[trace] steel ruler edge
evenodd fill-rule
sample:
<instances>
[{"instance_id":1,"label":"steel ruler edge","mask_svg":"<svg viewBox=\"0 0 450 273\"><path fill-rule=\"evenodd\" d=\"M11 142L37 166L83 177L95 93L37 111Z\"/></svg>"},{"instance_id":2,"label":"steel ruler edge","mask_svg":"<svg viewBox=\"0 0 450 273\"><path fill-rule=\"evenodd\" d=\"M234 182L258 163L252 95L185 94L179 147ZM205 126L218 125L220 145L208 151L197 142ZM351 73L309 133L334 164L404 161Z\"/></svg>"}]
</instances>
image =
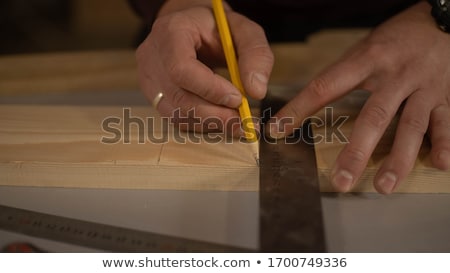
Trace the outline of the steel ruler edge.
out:
<instances>
[{"instance_id":1,"label":"steel ruler edge","mask_svg":"<svg viewBox=\"0 0 450 273\"><path fill-rule=\"evenodd\" d=\"M305 252L314 253L326 251L320 191L318 178L316 161L311 129L308 123L295 131L294 134L284 139L277 140L265 139L263 130L261 138L265 141L260 141L260 185L259 189L260 203L260 252ZM286 98L278 98L270 95L262 101L262 119L264 123L286 103ZM283 92L283 96L289 95Z\"/></svg>"}]
</instances>

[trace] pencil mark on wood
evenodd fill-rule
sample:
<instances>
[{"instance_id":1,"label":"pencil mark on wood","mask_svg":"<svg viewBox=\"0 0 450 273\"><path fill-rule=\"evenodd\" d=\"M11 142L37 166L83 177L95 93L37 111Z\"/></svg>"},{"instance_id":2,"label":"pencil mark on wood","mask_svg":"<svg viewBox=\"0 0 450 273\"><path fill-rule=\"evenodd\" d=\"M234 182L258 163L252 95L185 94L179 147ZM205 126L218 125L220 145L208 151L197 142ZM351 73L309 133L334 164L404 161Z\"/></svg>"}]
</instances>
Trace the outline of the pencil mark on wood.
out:
<instances>
[{"instance_id":1,"label":"pencil mark on wood","mask_svg":"<svg viewBox=\"0 0 450 273\"><path fill-rule=\"evenodd\" d=\"M165 145L163 144L162 144L160 149L157 161L157 165L159 165L161 160L161 158L163 151Z\"/></svg>"},{"instance_id":2,"label":"pencil mark on wood","mask_svg":"<svg viewBox=\"0 0 450 273\"><path fill-rule=\"evenodd\" d=\"M189 143L181 144L170 141L164 145L150 142L139 144L136 129L130 130L130 143L104 144L98 140L103 133L101 125L105 117L121 114L124 108L118 106L89 106L3 105L0 110L0 185L52 187L99 188L141 189L243 191L258 191L259 170L254 164L251 152L247 144L238 141L231 144L223 142L212 144L204 142L200 144ZM150 115L158 120L158 114L148 106L137 107L133 108L133 115L144 118Z\"/></svg>"}]
</instances>

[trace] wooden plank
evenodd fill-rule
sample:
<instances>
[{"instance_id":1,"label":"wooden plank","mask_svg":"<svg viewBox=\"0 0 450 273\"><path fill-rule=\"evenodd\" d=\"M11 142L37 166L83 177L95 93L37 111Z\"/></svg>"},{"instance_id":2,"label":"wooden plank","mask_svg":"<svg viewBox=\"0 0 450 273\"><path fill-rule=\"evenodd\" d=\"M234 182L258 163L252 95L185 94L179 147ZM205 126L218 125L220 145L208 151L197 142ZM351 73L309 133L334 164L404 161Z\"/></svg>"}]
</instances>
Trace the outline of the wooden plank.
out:
<instances>
[{"instance_id":1,"label":"wooden plank","mask_svg":"<svg viewBox=\"0 0 450 273\"><path fill-rule=\"evenodd\" d=\"M328 110L324 109L315 115L314 120L325 122L327 126L313 126L314 136L317 140L315 144L316 156L321 191L326 192L333 192L334 190L330 182L330 173L332 168L339 153L346 144L341 142L337 138L337 128L331 126L333 122L337 121L340 117L344 117L348 116L348 120L339 128L342 133L348 139L352 130L354 122L358 114L368 95L366 92L358 91L329 106ZM433 168L429 157L430 147L429 141L425 139L416 162L413 170L404 182L400 184L395 191L399 193L450 193L450 171L445 172ZM391 124L380 141L369 161L368 165L359 182L352 192L375 192L373 185L373 179L384 158L388 155L394 138L396 125L398 121L398 115Z\"/></svg>"},{"instance_id":2,"label":"wooden plank","mask_svg":"<svg viewBox=\"0 0 450 273\"><path fill-rule=\"evenodd\" d=\"M146 136L153 132L157 138L166 135L172 136L176 132L172 127L164 128L156 112L149 107L139 107L127 108L133 118L139 118L144 121L151 119L156 121L156 128L144 127L144 132L134 123L128 127L124 125L124 108L115 106L101 107L30 105L5 105L0 107L0 177L0 185L51 187L116 188L139 189L247 191L258 191L259 170L254 161L250 146L241 142L226 143L225 138L217 144L207 143L204 138L200 138L200 143L187 142L183 144L176 142L174 137L169 137L166 143L156 143ZM110 127L122 130L122 138L115 144L101 143L102 137L111 138L112 132L102 129L102 121L111 117L123 119ZM124 138L125 127L130 129L129 145ZM193 134L178 132L180 137L193 139ZM145 143L139 144L139 136L144 136Z\"/></svg>"},{"instance_id":3,"label":"wooden plank","mask_svg":"<svg viewBox=\"0 0 450 273\"><path fill-rule=\"evenodd\" d=\"M31 54L4 56L0 56L0 96L12 95L58 93L104 91L123 90L138 90L136 64L134 52L130 50L112 50L110 51L96 51L61 53Z\"/></svg>"},{"instance_id":4,"label":"wooden plank","mask_svg":"<svg viewBox=\"0 0 450 273\"><path fill-rule=\"evenodd\" d=\"M123 143L123 139L118 144L104 144L100 142L102 137L110 138L111 134L102 130L102 121L109 117L124 118L124 108L115 106L101 107L30 105L5 105L0 107L0 119L2 126L0 130L0 185L55 187L154 189L189 190L217 190L258 191L259 171L252 158L250 147L244 143L235 142L231 145L223 141L216 144L205 143L203 137L200 144L188 142L184 144L176 143L171 137L167 143L160 144L149 141L145 135L145 144L138 144L139 135L136 124L130 126L130 144ZM396 192L450 192L450 172L442 172L433 168L428 157L429 147L425 141L414 170L406 181L402 183ZM343 146L334 139L333 143L320 142L316 143L316 154L321 190L326 192L333 191L328 178L336 157ZM393 124L378 146L355 192L373 192L372 179L378 167L388 152L392 141L395 124ZM349 120L339 129L348 137L351 131L354 120L366 96L357 93L333 105L333 119L337 120L338 116L350 116ZM145 107L127 108L131 116L143 119L155 117L156 126L150 132L159 137L170 132L162 128L161 120L151 108ZM332 136L331 128L319 127L314 129L315 136ZM326 111L317 114L317 118L326 120ZM180 133L180 137L192 137L192 134ZM123 122L115 127L123 130Z\"/></svg>"}]
</instances>

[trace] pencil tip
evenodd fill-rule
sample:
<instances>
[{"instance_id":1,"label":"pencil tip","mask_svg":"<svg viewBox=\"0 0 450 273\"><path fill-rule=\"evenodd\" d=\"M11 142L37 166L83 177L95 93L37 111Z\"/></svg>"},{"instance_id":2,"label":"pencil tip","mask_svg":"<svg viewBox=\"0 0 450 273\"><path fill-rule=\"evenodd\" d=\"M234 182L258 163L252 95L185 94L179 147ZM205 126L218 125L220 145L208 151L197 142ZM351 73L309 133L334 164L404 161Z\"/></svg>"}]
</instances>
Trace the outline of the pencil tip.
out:
<instances>
[{"instance_id":1,"label":"pencil tip","mask_svg":"<svg viewBox=\"0 0 450 273\"><path fill-rule=\"evenodd\" d=\"M255 160L258 167L260 167L260 162L259 158L255 156Z\"/></svg>"},{"instance_id":2,"label":"pencil tip","mask_svg":"<svg viewBox=\"0 0 450 273\"><path fill-rule=\"evenodd\" d=\"M257 141L253 142L251 142L251 144L253 152L253 156L258 167L260 166L259 149L259 142Z\"/></svg>"}]
</instances>

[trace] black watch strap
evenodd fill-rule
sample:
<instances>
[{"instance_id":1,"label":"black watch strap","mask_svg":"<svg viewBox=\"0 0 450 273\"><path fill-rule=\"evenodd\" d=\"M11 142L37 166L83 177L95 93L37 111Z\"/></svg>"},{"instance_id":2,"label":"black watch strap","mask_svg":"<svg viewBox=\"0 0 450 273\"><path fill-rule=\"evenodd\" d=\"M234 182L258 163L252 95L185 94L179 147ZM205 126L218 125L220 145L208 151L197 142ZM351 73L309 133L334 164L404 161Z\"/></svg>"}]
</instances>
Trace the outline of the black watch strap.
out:
<instances>
[{"instance_id":1,"label":"black watch strap","mask_svg":"<svg viewBox=\"0 0 450 273\"><path fill-rule=\"evenodd\" d=\"M432 9L431 13L432 15L435 19L437 23L443 31L450 33L450 0L428 0L428 2L432 5Z\"/></svg>"}]
</instances>

